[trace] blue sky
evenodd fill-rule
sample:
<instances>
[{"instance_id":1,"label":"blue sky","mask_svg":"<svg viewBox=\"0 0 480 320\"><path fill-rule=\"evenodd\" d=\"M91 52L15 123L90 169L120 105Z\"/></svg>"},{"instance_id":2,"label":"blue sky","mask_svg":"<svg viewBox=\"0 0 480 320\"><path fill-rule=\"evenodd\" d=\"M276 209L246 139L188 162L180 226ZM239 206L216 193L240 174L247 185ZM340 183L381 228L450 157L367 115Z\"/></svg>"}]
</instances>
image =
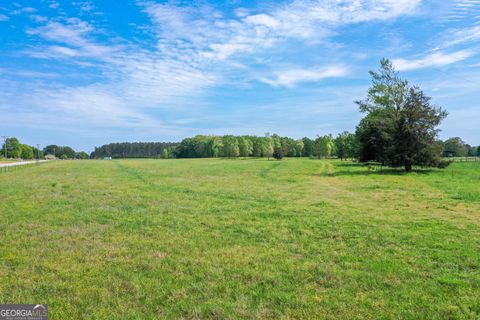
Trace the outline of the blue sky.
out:
<instances>
[{"instance_id":1,"label":"blue sky","mask_svg":"<svg viewBox=\"0 0 480 320\"><path fill-rule=\"evenodd\" d=\"M480 0L348 0L232 1L82 1L26 0L2 2L0 9L0 135L16 136L26 143L45 145L51 143L70 146L88 151L104 143L126 141L175 141L197 134L263 134L267 131L298 138L355 129L361 116L353 101L363 98L370 82L368 70L376 69L382 56L391 59L403 76L426 91L437 105L444 107L450 114L442 125L441 137L461 136L467 143L480 145Z\"/></svg>"}]
</instances>

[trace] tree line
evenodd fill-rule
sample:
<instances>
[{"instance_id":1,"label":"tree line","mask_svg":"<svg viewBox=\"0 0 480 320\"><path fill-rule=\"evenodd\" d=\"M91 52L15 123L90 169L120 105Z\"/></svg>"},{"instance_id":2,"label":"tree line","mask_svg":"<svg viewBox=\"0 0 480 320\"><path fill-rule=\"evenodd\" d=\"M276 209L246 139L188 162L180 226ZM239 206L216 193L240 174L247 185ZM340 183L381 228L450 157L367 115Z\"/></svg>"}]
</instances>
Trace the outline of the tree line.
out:
<instances>
[{"instance_id":1,"label":"tree line","mask_svg":"<svg viewBox=\"0 0 480 320\"><path fill-rule=\"evenodd\" d=\"M203 158L226 157L234 158L239 157L273 157L277 158L288 157L309 157L320 158L335 157L341 159L355 159L360 157L362 150L362 146L359 141L359 134L345 131L334 137L330 134L311 139L307 137L300 139L295 139L287 137L282 137L276 134L267 134L262 137L249 135L241 136L227 135L223 136L207 135L198 135L184 139L179 143L167 143L151 142L147 143L135 142L112 143L98 147L91 153L91 158L102 158L106 157L119 158ZM444 154L456 156L479 155L480 149L466 144L459 138L451 138L444 142L440 140L436 141L441 150L438 155Z\"/></svg>"},{"instance_id":2,"label":"tree line","mask_svg":"<svg viewBox=\"0 0 480 320\"><path fill-rule=\"evenodd\" d=\"M92 158L102 158L106 157L119 158L181 158L244 157L274 157L278 158L287 157L326 157L337 156L343 158L353 158L355 154L355 140L353 134L345 132L334 138L330 135L319 136L315 139L306 138L300 139L295 139L287 137L281 137L276 134L267 134L263 137L250 135L240 136L227 135L223 136L205 135L198 135L184 139L179 143L144 143L140 142L130 143L114 143L95 148L91 155Z\"/></svg>"},{"instance_id":3,"label":"tree line","mask_svg":"<svg viewBox=\"0 0 480 320\"><path fill-rule=\"evenodd\" d=\"M119 158L172 158L179 143L165 142L124 142L122 143L112 143L97 147L95 149L91 154L91 158L102 158L106 157Z\"/></svg>"},{"instance_id":4,"label":"tree line","mask_svg":"<svg viewBox=\"0 0 480 320\"><path fill-rule=\"evenodd\" d=\"M27 160L36 158L43 157L43 152L35 147L20 143L18 139L14 137L10 137L5 140L0 153L2 158L6 158L27 159Z\"/></svg>"},{"instance_id":5,"label":"tree line","mask_svg":"<svg viewBox=\"0 0 480 320\"><path fill-rule=\"evenodd\" d=\"M0 154L0 158L21 159L27 160L36 159L44 159L48 156L52 156L59 159L89 159L89 155L85 152L82 151L78 152L73 149L73 148L66 146L49 145L42 149L41 149L21 143L18 138L12 137L8 137L4 142L2 146Z\"/></svg>"},{"instance_id":6,"label":"tree line","mask_svg":"<svg viewBox=\"0 0 480 320\"><path fill-rule=\"evenodd\" d=\"M418 86L410 85L408 81L401 78L388 59L381 59L379 71L370 71L372 83L364 100L355 101L360 111L365 115L358 125L354 133L343 132L334 137L330 134L311 138L295 139L267 133L263 137L248 135L238 136L228 135L222 136L202 135L186 138L179 142L136 142L112 143L98 147L89 155L84 152L78 152L67 146L50 145L41 150L21 143L15 138L8 138L4 147L8 157L29 159L51 155L61 159L114 158L164 158L263 157L280 159L284 157L314 157L318 158L337 157L341 159L356 159L361 162L373 161L392 167L402 167L407 171L411 171L413 166L445 167L450 163L443 158L451 157L480 156L480 147L474 147L467 144L458 136L442 142L438 137L440 122L447 117L447 111L431 103L431 99Z\"/></svg>"},{"instance_id":7,"label":"tree line","mask_svg":"<svg viewBox=\"0 0 480 320\"><path fill-rule=\"evenodd\" d=\"M379 71L370 71L372 83L364 100L355 101L360 111L365 115L357 127L355 133L344 132L335 137L329 134L312 139L306 138L296 140L291 138L268 134L264 137L250 136L211 136L199 135L182 140L178 145L174 144L161 147L153 154L147 150L149 144L141 143L131 144L127 143L106 145L96 149L92 156L131 157L196 158L219 157L273 157L280 159L284 157L322 157L355 158L362 162L374 161L392 167L403 167L408 173L414 166L445 167L449 164L443 157L474 155L480 155L480 148L467 145L459 138L452 138L442 142L438 137L438 127L448 114L445 110L431 103L431 99L418 87L401 78L388 59L381 59ZM141 146L142 152L133 154L127 150L135 146Z\"/></svg>"}]
</instances>

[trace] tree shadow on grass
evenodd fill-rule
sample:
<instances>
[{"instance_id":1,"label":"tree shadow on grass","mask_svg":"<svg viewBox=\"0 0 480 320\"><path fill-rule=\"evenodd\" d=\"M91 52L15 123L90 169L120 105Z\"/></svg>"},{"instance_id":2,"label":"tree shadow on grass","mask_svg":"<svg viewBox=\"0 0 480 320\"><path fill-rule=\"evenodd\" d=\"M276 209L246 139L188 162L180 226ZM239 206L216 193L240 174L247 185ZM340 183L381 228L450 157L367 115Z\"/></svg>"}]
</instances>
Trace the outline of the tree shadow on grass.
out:
<instances>
[{"instance_id":1,"label":"tree shadow on grass","mask_svg":"<svg viewBox=\"0 0 480 320\"><path fill-rule=\"evenodd\" d=\"M430 168L414 168L412 172L410 173L405 172L402 168L394 168L382 166L374 166L366 164L356 163L341 163L335 165L334 176L359 176L380 175L399 176L411 174L413 173L418 174L428 174L436 171Z\"/></svg>"}]
</instances>

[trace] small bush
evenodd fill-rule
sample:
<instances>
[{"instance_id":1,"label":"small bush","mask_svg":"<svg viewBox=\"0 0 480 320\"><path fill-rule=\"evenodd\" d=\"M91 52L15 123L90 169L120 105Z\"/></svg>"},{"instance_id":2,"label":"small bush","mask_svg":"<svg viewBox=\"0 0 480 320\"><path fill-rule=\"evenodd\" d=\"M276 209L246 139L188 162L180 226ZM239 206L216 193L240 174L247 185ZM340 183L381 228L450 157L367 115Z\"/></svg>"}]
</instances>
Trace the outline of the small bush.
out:
<instances>
[{"instance_id":1,"label":"small bush","mask_svg":"<svg viewBox=\"0 0 480 320\"><path fill-rule=\"evenodd\" d=\"M274 150L273 155L274 158L278 160L280 160L284 157L282 149L280 147L276 147Z\"/></svg>"},{"instance_id":2,"label":"small bush","mask_svg":"<svg viewBox=\"0 0 480 320\"><path fill-rule=\"evenodd\" d=\"M437 165L438 168L443 169L447 168L453 161L454 160L440 160L438 164Z\"/></svg>"}]
</instances>

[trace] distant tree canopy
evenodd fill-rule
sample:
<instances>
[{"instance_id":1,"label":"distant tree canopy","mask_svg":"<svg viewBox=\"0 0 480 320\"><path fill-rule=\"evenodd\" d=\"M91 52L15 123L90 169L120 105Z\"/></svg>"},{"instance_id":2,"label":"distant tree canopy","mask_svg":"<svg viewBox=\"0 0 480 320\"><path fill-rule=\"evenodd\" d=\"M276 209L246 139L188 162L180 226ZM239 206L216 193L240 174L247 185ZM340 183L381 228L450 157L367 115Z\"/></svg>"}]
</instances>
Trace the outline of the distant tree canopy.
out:
<instances>
[{"instance_id":1,"label":"distant tree canopy","mask_svg":"<svg viewBox=\"0 0 480 320\"><path fill-rule=\"evenodd\" d=\"M125 142L123 143L111 143L95 148L91 155L92 158L102 158L106 157L119 158L157 158L169 156L178 145L178 143L160 142L135 142L133 143Z\"/></svg>"},{"instance_id":2,"label":"distant tree canopy","mask_svg":"<svg viewBox=\"0 0 480 320\"><path fill-rule=\"evenodd\" d=\"M478 152L478 147L475 147L468 144L466 144L468 152L467 150L467 156L472 157L477 156Z\"/></svg>"},{"instance_id":3,"label":"distant tree canopy","mask_svg":"<svg viewBox=\"0 0 480 320\"><path fill-rule=\"evenodd\" d=\"M451 156L464 157L468 155L470 150L471 154L471 150L471 146L467 145L461 138L457 137L452 137L454 138L447 139L444 143L444 151L446 156Z\"/></svg>"},{"instance_id":4,"label":"distant tree canopy","mask_svg":"<svg viewBox=\"0 0 480 320\"><path fill-rule=\"evenodd\" d=\"M383 58L379 72L371 71L372 85L365 100L356 102L359 106L361 112L366 114L357 128L356 134L359 146L359 161L377 161L393 167L404 167L407 172L411 171L413 165L432 166L438 166L441 161L442 150L437 142L438 126L447 115L445 111L431 104L430 97L426 96L418 87L409 85L407 81L400 78L389 60Z\"/></svg>"},{"instance_id":5,"label":"distant tree canopy","mask_svg":"<svg viewBox=\"0 0 480 320\"><path fill-rule=\"evenodd\" d=\"M48 145L43 150L46 155L53 155L57 158L62 159L74 159L76 155L76 154L75 150L68 146Z\"/></svg>"},{"instance_id":6,"label":"distant tree canopy","mask_svg":"<svg viewBox=\"0 0 480 320\"><path fill-rule=\"evenodd\" d=\"M75 159L80 159L82 160L89 159L89 155L85 152L81 151L83 152L76 152L75 155Z\"/></svg>"},{"instance_id":7,"label":"distant tree canopy","mask_svg":"<svg viewBox=\"0 0 480 320\"><path fill-rule=\"evenodd\" d=\"M11 137L12 138L7 138L5 142L6 143L7 157L8 158L20 158L22 153L22 146L17 138ZM2 148L2 152L4 150L5 146L5 144Z\"/></svg>"},{"instance_id":8,"label":"distant tree canopy","mask_svg":"<svg viewBox=\"0 0 480 320\"><path fill-rule=\"evenodd\" d=\"M324 158L332 156L335 150L335 144L333 139L331 135L327 135L323 136L318 136L316 140L315 141L316 151L316 155Z\"/></svg>"},{"instance_id":9,"label":"distant tree canopy","mask_svg":"<svg viewBox=\"0 0 480 320\"><path fill-rule=\"evenodd\" d=\"M87 159L90 157L84 152L76 152L70 147L64 146L50 145L41 150L35 147L20 143L18 139L14 137L6 139L7 158L14 158L27 160L36 159L44 159L46 154L51 155L55 155L55 157L63 159ZM4 157L5 143L1 147L0 157Z\"/></svg>"},{"instance_id":10,"label":"distant tree canopy","mask_svg":"<svg viewBox=\"0 0 480 320\"><path fill-rule=\"evenodd\" d=\"M340 159L353 158L356 156L357 148L357 142L355 134L350 133L345 131L341 133L335 138L334 142L335 146L336 154Z\"/></svg>"},{"instance_id":11,"label":"distant tree canopy","mask_svg":"<svg viewBox=\"0 0 480 320\"><path fill-rule=\"evenodd\" d=\"M140 142L130 143L114 143L95 148L90 157L100 159L105 157L120 158L203 158L226 157L232 158L243 157L264 157L269 158L274 157L315 157L320 158L337 157L341 159L352 159L364 156L368 160L381 160L380 156L388 146L387 142L383 144L377 143L375 130L378 130L378 126L366 126L369 132L361 131L365 121L371 121L368 117L362 121L357 130L357 135L345 131L339 134L335 138L331 135L318 136L315 140L306 137L301 139L294 139L273 134L262 137L254 136L237 136L229 135L221 136L199 135L183 139L180 143L160 142L144 143ZM361 146L359 136L365 138L370 134L371 143ZM440 154L444 145L438 140L435 144L435 149ZM388 163L386 157L384 163ZM75 157L79 157L78 152Z\"/></svg>"},{"instance_id":12,"label":"distant tree canopy","mask_svg":"<svg viewBox=\"0 0 480 320\"><path fill-rule=\"evenodd\" d=\"M7 158L12 158L30 160L36 158L43 158L43 152L34 147L24 144L20 143L18 139L14 137L6 139ZM0 153L0 157L4 157L5 153L5 142L1 147Z\"/></svg>"},{"instance_id":13,"label":"distant tree canopy","mask_svg":"<svg viewBox=\"0 0 480 320\"><path fill-rule=\"evenodd\" d=\"M273 157L278 160L284 159L283 158L284 156L282 148L279 146L275 147L274 148Z\"/></svg>"},{"instance_id":14,"label":"distant tree canopy","mask_svg":"<svg viewBox=\"0 0 480 320\"><path fill-rule=\"evenodd\" d=\"M24 144L22 144L21 147L21 158L29 160L34 158L34 154L33 149L32 147Z\"/></svg>"},{"instance_id":15,"label":"distant tree canopy","mask_svg":"<svg viewBox=\"0 0 480 320\"><path fill-rule=\"evenodd\" d=\"M228 157L234 158L241 157L273 157L275 153L284 157L329 157L338 156L336 152L337 148L335 139L330 135L318 138L314 140L307 138L295 139L274 134L262 137L254 136L235 136L231 135L215 136L199 135L183 139L180 143L163 143L159 142L151 143L114 143L95 148L91 155L92 158L102 158L106 157L119 158L195 158ZM339 149L342 153L342 157L354 158L355 148L355 140L353 134L344 131L341 135L343 144Z\"/></svg>"},{"instance_id":16,"label":"distant tree canopy","mask_svg":"<svg viewBox=\"0 0 480 320\"><path fill-rule=\"evenodd\" d=\"M303 155L304 144L302 140L297 140L286 137L282 137L275 134L263 137L253 136L235 136L231 135L221 136L210 136L198 135L194 137L184 139L179 145L176 150L176 157L181 158L227 157L268 157L272 157L276 149L280 154L291 157L299 157Z\"/></svg>"}]
</instances>

